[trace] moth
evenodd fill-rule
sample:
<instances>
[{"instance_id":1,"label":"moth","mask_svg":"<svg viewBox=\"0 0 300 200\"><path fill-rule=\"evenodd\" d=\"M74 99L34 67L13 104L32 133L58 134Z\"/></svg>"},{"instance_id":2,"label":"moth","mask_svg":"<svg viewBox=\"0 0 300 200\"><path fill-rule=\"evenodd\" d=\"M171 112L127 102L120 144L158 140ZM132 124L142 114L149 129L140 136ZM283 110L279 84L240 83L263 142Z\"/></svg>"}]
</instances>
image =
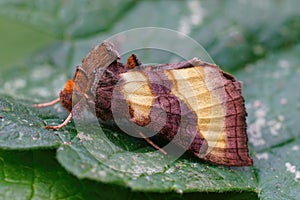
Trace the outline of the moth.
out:
<instances>
[{"instance_id":1,"label":"moth","mask_svg":"<svg viewBox=\"0 0 300 200\"><path fill-rule=\"evenodd\" d=\"M142 65L136 55L132 54L124 65L120 60L119 55L110 42L103 42L92 49L88 55L82 60L82 64L77 67L73 79L68 80L64 88L60 93L60 97L50 102L32 105L36 107L42 107L51 106L59 102L70 114L62 124L55 126L46 126L47 129L59 129L66 125L75 116L80 116L82 107L87 107L95 110L95 115L101 122L123 120L127 126L128 131L135 131L151 145L165 153L162 149L151 140L151 133L156 133L156 137L169 141L173 141L179 148L185 148L195 156L215 164L230 166L247 166L254 165L248 150L246 127L246 113L242 91L241 83L231 75L221 70L217 65L204 62L196 58L186 61L168 64L150 65Z\"/></svg>"}]
</instances>

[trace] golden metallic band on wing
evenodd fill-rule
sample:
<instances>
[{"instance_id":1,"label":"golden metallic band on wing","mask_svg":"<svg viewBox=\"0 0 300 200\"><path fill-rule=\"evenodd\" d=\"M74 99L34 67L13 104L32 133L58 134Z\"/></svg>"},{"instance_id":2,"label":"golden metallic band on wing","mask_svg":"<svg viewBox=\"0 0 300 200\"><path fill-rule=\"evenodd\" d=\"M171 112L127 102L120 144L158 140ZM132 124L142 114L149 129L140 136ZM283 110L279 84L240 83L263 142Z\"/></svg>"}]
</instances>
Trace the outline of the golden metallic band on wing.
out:
<instances>
[{"instance_id":1,"label":"golden metallic band on wing","mask_svg":"<svg viewBox=\"0 0 300 200\"><path fill-rule=\"evenodd\" d=\"M166 76L173 81L174 88L172 88L172 93L181 99L189 106L190 110L196 113L197 117L198 130L203 136L207 141L210 148L209 151L216 146L223 148L225 148L225 143L223 135L224 125L224 109L219 98L214 90L209 86L210 82L209 80L213 80L212 73L206 71L207 68L203 68L202 66L195 66L197 67L175 70L165 71ZM215 70L215 76L218 76L219 72Z\"/></svg>"},{"instance_id":2,"label":"golden metallic band on wing","mask_svg":"<svg viewBox=\"0 0 300 200\"><path fill-rule=\"evenodd\" d=\"M131 116L132 120L136 122L141 122L137 124L142 124L142 120L148 123L150 122L150 118L151 106L153 105L154 97L152 92L151 89L148 78L145 74L140 71L129 71L129 72L122 74L121 75L121 76L124 81L124 82L121 88L121 92L122 92L127 102L130 107Z\"/></svg>"}]
</instances>

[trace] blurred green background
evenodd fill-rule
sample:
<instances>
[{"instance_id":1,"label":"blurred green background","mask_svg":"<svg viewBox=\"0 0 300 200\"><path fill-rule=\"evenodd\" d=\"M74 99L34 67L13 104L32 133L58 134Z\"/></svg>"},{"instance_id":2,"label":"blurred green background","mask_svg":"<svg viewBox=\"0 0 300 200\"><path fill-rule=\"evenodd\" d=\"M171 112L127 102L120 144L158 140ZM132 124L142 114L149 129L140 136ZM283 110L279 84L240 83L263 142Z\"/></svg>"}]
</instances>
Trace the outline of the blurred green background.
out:
<instances>
[{"instance_id":1,"label":"blurred green background","mask_svg":"<svg viewBox=\"0 0 300 200\"><path fill-rule=\"evenodd\" d=\"M144 0L140 1L128 0L97 1L87 0L46 1L40 0L0 0L0 170L0 199L139 199L208 199L299 199L300 181L300 127L299 123L300 99L300 21L300 0L256 0L252 1L238 0L221 1L183 0ZM215 166L189 158L182 158L167 168L172 172L133 177L117 172L113 172L101 165L79 142L73 124L55 135L43 129L44 123L58 123L68 115L59 107L38 111L29 107L34 102L39 102L55 98L67 79L71 77L76 66L92 47L114 34L133 28L146 26L161 27L183 32L197 41L206 49L212 58L223 70L231 72L244 83L243 91L249 116L247 120L248 124L249 146L254 162L254 167L228 169L220 166ZM132 141L126 138L121 143L129 148ZM97 171L103 171L109 175L105 177ZM158 58L164 62L167 58ZM149 158L149 165L154 163Z\"/></svg>"},{"instance_id":2,"label":"blurred green background","mask_svg":"<svg viewBox=\"0 0 300 200\"><path fill-rule=\"evenodd\" d=\"M52 42L55 41L55 37L48 34L39 30L35 29L31 26L27 26L26 24L22 24L15 20L2 17L1 16L0 21L0 27L1 43L0 64L1 68L11 66L21 62L23 60L29 55L33 53L39 49Z\"/></svg>"}]
</instances>

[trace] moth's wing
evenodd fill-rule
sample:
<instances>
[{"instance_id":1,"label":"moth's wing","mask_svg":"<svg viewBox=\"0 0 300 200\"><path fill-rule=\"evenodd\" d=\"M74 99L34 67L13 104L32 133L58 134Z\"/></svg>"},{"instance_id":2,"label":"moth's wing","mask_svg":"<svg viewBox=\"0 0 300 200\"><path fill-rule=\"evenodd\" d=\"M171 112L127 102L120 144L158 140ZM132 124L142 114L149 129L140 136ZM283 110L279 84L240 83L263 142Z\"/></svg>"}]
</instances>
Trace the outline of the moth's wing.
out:
<instances>
[{"instance_id":1,"label":"moth's wing","mask_svg":"<svg viewBox=\"0 0 300 200\"><path fill-rule=\"evenodd\" d=\"M239 166L252 165L252 160L249 156L248 152L245 117L246 113L244 106L244 100L241 94L241 85L231 76L221 71L217 66L204 63L198 63L198 66L190 67L179 67L176 69L169 69L169 67L147 68L143 71L130 71L122 74L122 82L120 90L125 100L128 104L131 121L141 126L149 126L161 136L170 140L175 139L175 143L184 148L187 143L192 145L187 149L191 151L197 156L214 163L231 166ZM181 140L176 139L175 134L177 133L181 134ZM162 130L157 130L159 126ZM166 113L165 117L162 113Z\"/></svg>"},{"instance_id":2,"label":"moth's wing","mask_svg":"<svg viewBox=\"0 0 300 200\"><path fill-rule=\"evenodd\" d=\"M247 114L244 105L244 99L241 93L241 83L237 81L230 75L223 72L215 65L210 65L204 62L202 65L193 67L167 71L169 79L173 79L174 88L172 91L185 102L189 105L190 109L196 114L198 129L207 142L208 146L206 153L194 153L199 157L214 163L232 166L237 166L252 165L252 160L249 156L248 149L246 127L246 122L245 118Z\"/></svg>"},{"instance_id":3,"label":"moth's wing","mask_svg":"<svg viewBox=\"0 0 300 200\"><path fill-rule=\"evenodd\" d=\"M119 83L115 88L113 102L112 106L116 110L127 110L129 113L129 118L134 122L140 126L144 126L150 122L150 116L151 108L154 102L155 96L153 95L151 86L149 82L146 74L139 70L132 70L122 74ZM128 106L128 109L124 109L121 104ZM120 105L122 107L115 108Z\"/></svg>"},{"instance_id":4,"label":"moth's wing","mask_svg":"<svg viewBox=\"0 0 300 200\"><path fill-rule=\"evenodd\" d=\"M203 66L207 64L209 65L209 64L204 62L197 58L193 58L193 59L185 61L178 62L176 63L164 64L160 64L151 66L150 70L173 70L178 69L191 68L195 66ZM145 70L148 70L150 68L147 66L143 66Z\"/></svg>"},{"instance_id":5,"label":"moth's wing","mask_svg":"<svg viewBox=\"0 0 300 200\"><path fill-rule=\"evenodd\" d=\"M249 155L248 143L246 118L247 114L244 103L244 99L242 95L242 87L241 82L237 81L233 76L224 72L219 69L207 68L209 67L205 66L204 67L206 71L207 79L207 85L210 85L210 91L213 91L214 95L220 99L223 104L224 116L224 127L223 132L222 130L225 145L220 147L218 145L213 148L212 152L208 154L205 158L209 160L215 160L223 162L229 165L242 166L246 166L253 165L253 161ZM219 70L220 75L222 80L222 85L219 86L223 89L218 89L218 84L213 80L217 80L216 74L215 70Z\"/></svg>"},{"instance_id":6,"label":"moth's wing","mask_svg":"<svg viewBox=\"0 0 300 200\"><path fill-rule=\"evenodd\" d=\"M89 94L91 90L92 91L94 92L96 88L93 87L97 86L97 84L99 80L94 80L100 78L96 76L102 75L100 74L110 65L115 62L119 57L118 51L114 50L114 49L112 44L108 42L103 42L92 49L86 57L82 60L82 65L78 66L75 74L73 78L75 82L75 93Z\"/></svg>"}]
</instances>

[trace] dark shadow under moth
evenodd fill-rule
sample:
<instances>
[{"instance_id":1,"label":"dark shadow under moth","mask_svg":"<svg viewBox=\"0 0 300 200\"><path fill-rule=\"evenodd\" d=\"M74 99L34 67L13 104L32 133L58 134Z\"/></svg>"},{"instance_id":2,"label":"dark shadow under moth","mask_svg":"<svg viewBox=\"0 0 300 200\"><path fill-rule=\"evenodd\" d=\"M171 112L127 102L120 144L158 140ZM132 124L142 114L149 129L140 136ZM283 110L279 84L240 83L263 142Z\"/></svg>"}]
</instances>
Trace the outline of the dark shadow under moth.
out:
<instances>
[{"instance_id":1,"label":"dark shadow under moth","mask_svg":"<svg viewBox=\"0 0 300 200\"><path fill-rule=\"evenodd\" d=\"M60 98L48 103L34 105L34 107L41 107L50 106L59 102L71 113L62 124L55 126L45 126L49 129L60 129L68 123L73 116L79 116L84 106L94 110L96 117L102 122L122 120L128 124L126 128L130 131L141 127L137 132L150 144L155 148L161 149L147 137L156 132L156 137L162 138L168 141L172 141L181 148L185 148L196 156L212 163L229 166L251 166L253 162L249 155L248 149L246 127L246 114L244 103L244 99L241 93L241 83L232 76L224 72L216 65L207 63L195 58L191 60L170 64L165 64L150 66L143 66L134 54L130 56L126 64L120 63L118 54L110 43L104 42L93 48L83 60L81 65L77 67L74 77L66 83L64 90L60 92Z\"/></svg>"}]
</instances>

